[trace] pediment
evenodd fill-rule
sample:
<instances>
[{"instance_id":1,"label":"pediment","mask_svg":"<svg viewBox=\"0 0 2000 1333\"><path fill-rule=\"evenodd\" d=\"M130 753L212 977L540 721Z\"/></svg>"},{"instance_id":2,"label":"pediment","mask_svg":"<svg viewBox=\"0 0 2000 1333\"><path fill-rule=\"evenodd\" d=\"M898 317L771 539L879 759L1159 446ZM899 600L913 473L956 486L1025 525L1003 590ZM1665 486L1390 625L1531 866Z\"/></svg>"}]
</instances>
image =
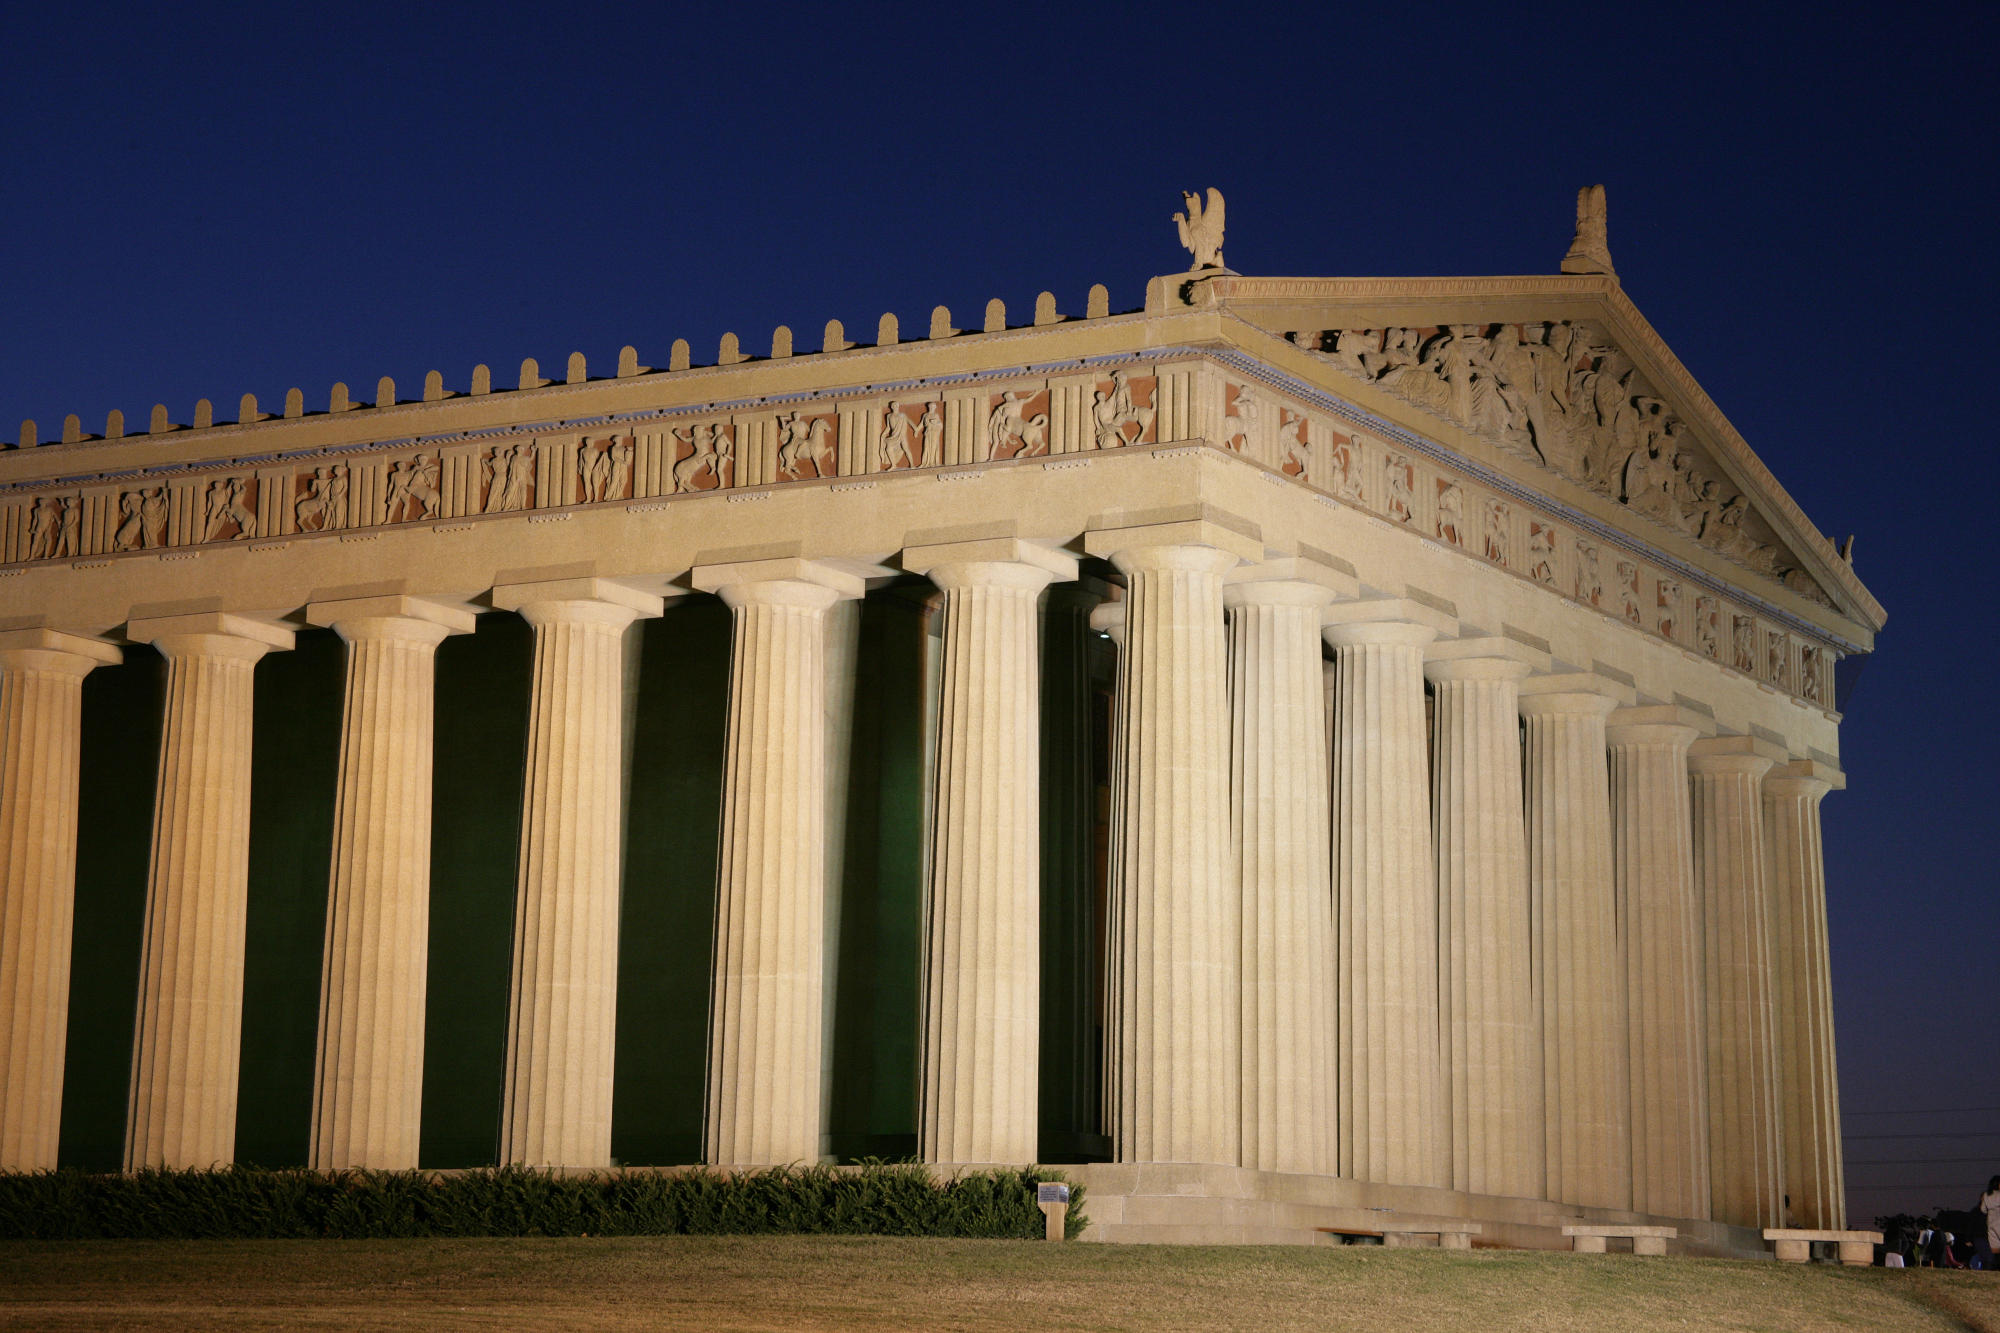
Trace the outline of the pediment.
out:
<instances>
[{"instance_id":1,"label":"pediment","mask_svg":"<svg viewBox=\"0 0 2000 1333\"><path fill-rule=\"evenodd\" d=\"M1316 362L1479 438L1513 459L1563 478L1622 507L1628 514L1686 539L1747 572L1824 607L1879 628L1882 613L1841 557L1807 520L1609 278L1494 279L1484 301L1476 280L1408 280L1414 300L1395 301L1396 283L1337 280L1234 279L1216 284L1215 301L1310 353Z\"/></svg>"}]
</instances>

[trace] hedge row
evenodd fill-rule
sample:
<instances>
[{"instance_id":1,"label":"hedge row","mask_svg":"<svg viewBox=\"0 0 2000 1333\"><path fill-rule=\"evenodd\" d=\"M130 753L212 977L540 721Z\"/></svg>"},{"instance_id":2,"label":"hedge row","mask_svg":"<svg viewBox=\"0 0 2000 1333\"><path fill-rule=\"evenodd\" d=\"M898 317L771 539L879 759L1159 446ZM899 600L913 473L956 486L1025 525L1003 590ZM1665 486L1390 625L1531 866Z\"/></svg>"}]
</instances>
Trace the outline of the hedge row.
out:
<instances>
[{"instance_id":1,"label":"hedge row","mask_svg":"<svg viewBox=\"0 0 2000 1333\"><path fill-rule=\"evenodd\" d=\"M972 1173L940 1181L919 1165L870 1163L855 1171L826 1167L780 1168L729 1176L707 1171L563 1176L519 1167L449 1173L277 1170L250 1167L105 1175L67 1171L0 1175L0 1239L81 1239L344 1238L724 1234L827 1234L1036 1239L1044 1233L1035 1186L1061 1174L1036 1168ZM1084 1227L1081 1187L1073 1187L1065 1231L1074 1238Z\"/></svg>"}]
</instances>

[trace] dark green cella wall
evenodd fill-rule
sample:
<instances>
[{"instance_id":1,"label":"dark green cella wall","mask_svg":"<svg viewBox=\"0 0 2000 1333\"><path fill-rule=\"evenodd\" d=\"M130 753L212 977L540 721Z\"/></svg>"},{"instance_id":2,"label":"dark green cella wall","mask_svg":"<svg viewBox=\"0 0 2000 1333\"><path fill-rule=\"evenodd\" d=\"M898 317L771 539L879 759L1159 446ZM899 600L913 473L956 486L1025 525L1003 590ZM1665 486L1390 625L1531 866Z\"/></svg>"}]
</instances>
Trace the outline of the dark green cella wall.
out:
<instances>
[{"instance_id":1,"label":"dark green cella wall","mask_svg":"<svg viewBox=\"0 0 2000 1333\"><path fill-rule=\"evenodd\" d=\"M730 615L717 598L683 597L634 629L628 657L631 742L621 920L613 1157L631 1165L699 1160L728 670ZM532 634L519 616L491 613L438 648L431 908L421 1161L436 1168L493 1163L497 1152ZM920 596L893 588L872 594L861 605L840 900L833 950L826 1149L841 1159L916 1152L928 630ZM268 1167L304 1164L308 1143L343 675L343 646L329 630L309 630L257 666L245 1000L236 1156ZM63 1165L108 1170L121 1165L165 664L149 648L85 679L78 877L61 1148ZM1094 598L1072 584L1051 590L1044 650L1044 977L1042 1154L1047 1161L1100 1158L1102 880L1095 812L1102 799L1104 735L1090 715L1108 680L1106 648L1085 624Z\"/></svg>"}]
</instances>

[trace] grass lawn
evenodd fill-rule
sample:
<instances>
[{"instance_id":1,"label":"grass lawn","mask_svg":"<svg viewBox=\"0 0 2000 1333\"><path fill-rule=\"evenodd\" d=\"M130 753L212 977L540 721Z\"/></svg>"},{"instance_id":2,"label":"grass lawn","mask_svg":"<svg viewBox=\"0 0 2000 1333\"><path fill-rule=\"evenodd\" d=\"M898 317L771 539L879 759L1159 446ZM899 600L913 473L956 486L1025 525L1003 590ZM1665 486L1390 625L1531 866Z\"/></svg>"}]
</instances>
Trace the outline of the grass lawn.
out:
<instances>
[{"instance_id":1,"label":"grass lawn","mask_svg":"<svg viewBox=\"0 0 2000 1333\"><path fill-rule=\"evenodd\" d=\"M377 1330L464 1328L799 1330L844 1327L1007 1329L1285 1328L1631 1330L1972 1329L2000 1333L2000 1275L1495 1251L1455 1252L1338 1248L1212 1248L884 1238L675 1237L378 1241L10 1242L0 1246L0 1326L54 1330L118 1328L331 1328Z\"/></svg>"}]
</instances>

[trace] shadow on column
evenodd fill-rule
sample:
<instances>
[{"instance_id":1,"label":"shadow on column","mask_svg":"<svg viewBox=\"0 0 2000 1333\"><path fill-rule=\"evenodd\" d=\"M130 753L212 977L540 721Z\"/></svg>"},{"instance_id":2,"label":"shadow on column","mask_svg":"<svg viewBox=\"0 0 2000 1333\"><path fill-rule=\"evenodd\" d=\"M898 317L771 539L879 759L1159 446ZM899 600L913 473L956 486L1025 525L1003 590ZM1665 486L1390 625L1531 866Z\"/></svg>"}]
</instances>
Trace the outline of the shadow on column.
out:
<instances>
[{"instance_id":1,"label":"shadow on column","mask_svg":"<svg viewBox=\"0 0 2000 1333\"><path fill-rule=\"evenodd\" d=\"M929 584L872 592L861 604L838 936L827 1002L834 1006L824 1149L839 1162L873 1156L897 1161L917 1153L919 972L924 854L928 636L922 600Z\"/></svg>"},{"instance_id":2,"label":"shadow on column","mask_svg":"<svg viewBox=\"0 0 2000 1333\"><path fill-rule=\"evenodd\" d=\"M123 664L95 668L82 682L77 869L70 989L58 1160L60 1167L116 1172L122 1165L150 849L151 823L164 704L165 665L158 653L146 645L125 647Z\"/></svg>"},{"instance_id":3,"label":"shadow on column","mask_svg":"<svg viewBox=\"0 0 2000 1333\"><path fill-rule=\"evenodd\" d=\"M1116 659L1108 641L1088 627L1089 614L1103 597L1086 582L1051 585L1044 603L1041 662L1041 989L1038 1158L1045 1162L1109 1161L1110 1145L1102 1117L1103 1055L1104 847L1109 753L1109 694Z\"/></svg>"},{"instance_id":4,"label":"shadow on column","mask_svg":"<svg viewBox=\"0 0 2000 1333\"><path fill-rule=\"evenodd\" d=\"M244 992L235 1160L273 1168L308 1164L320 986L323 957L344 685L344 644L331 629L301 629L291 651L267 653L256 665Z\"/></svg>"},{"instance_id":5,"label":"shadow on column","mask_svg":"<svg viewBox=\"0 0 2000 1333\"><path fill-rule=\"evenodd\" d=\"M497 1159L509 991L513 915L532 667L533 633L523 619L508 612L480 615L475 633L448 637L437 648L430 921L420 1162L434 1168L492 1165Z\"/></svg>"},{"instance_id":6,"label":"shadow on column","mask_svg":"<svg viewBox=\"0 0 2000 1333\"><path fill-rule=\"evenodd\" d=\"M631 737L620 926L612 1156L621 1164L666 1165L700 1161L721 796L723 785L731 631L730 612L718 597L694 596L669 602L662 617L637 624L637 669L627 693Z\"/></svg>"}]
</instances>

